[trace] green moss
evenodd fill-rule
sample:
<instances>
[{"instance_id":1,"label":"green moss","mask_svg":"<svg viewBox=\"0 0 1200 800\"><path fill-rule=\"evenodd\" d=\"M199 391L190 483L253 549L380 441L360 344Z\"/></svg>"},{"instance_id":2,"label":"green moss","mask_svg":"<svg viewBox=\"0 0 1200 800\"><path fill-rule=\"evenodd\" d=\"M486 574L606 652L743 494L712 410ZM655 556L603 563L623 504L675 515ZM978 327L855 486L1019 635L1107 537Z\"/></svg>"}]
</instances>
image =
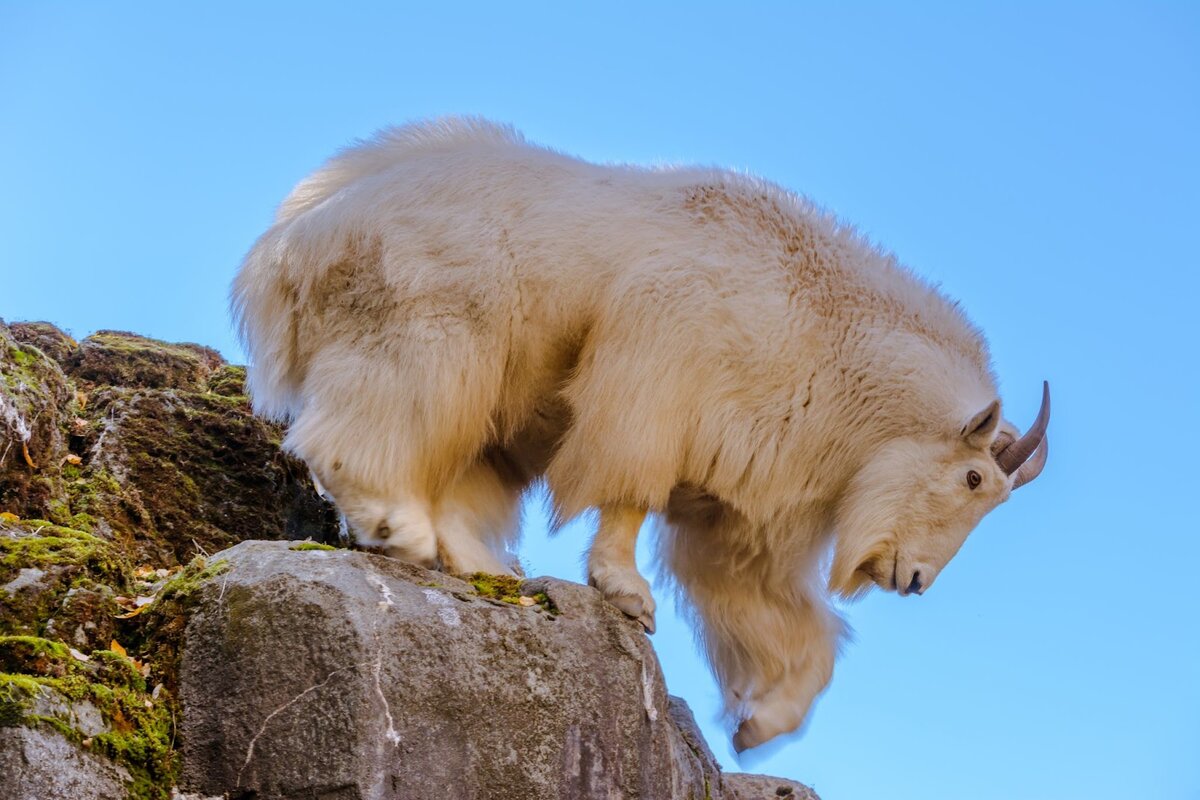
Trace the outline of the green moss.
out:
<instances>
[{"instance_id":1,"label":"green moss","mask_svg":"<svg viewBox=\"0 0 1200 800\"><path fill-rule=\"evenodd\" d=\"M38 361L37 357L31 354L26 352L21 348L17 346L9 346L9 354L16 365L26 370L32 368Z\"/></svg>"},{"instance_id":2,"label":"green moss","mask_svg":"<svg viewBox=\"0 0 1200 800\"><path fill-rule=\"evenodd\" d=\"M198 556L160 590L154 603L144 612L137 617L137 623L130 626L130 641L141 659L150 665L152 674L156 675L170 692L176 691L183 641L188 615L198 598L197 591L203 583L224 572L230 566L223 560L210 563Z\"/></svg>"},{"instance_id":3,"label":"green moss","mask_svg":"<svg viewBox=\"0 0 1200 800\"><path fill-rule=\"evenodd\" d=\"M514 576L502 575L495 575L484 573L474 573L464 577L474 587L478 595L482 597L514 605L521 605L521 597L531 597L535 603L543 609L553 614L559 613L544 592L538 592L532 595L525 594L522 590L523 580Z\"/></svg>"},{"instance_id":4,"label":"green moss","mask_svg":"<svg viewBox=\"0 0 1200 800\"><path fill-rule=\"evenodd\" d=\"M0 636L0 672L11 673L30 673L42 675L54 674L59 675L66 674L67 664L72 658L68 649L64 644L39 637L20 635Z\"/></svg>"},{"instance_id":5,"label":"green moss","mask_svg":"<svg viewBox=\"0 0 1200 800\"><path fill-rule=\"evenodd\" d=\"M174 727L173 711L167 703L151 703L148 709L144 701L139 705L122 701L120 703L123 724L110 732L99 734L93 737L92 747L128 769L133 780L127 790L129 798L168 798L168 788L177 781L179 766L178 753L173 749Z\"/></svg>"},{"instance_id":6,"label":"green moss","mask_svg":"<svg viewBox=\"0 0 1200 800\"><path fill-rule=\"evenodd\" d=\"M24 720L26 724L35 723L40 723L49 726L65 738L71 741L78 742L81 738L79 732L72 728L68 723L57 717L41 715L28 715Z\"/></svg>"},{"instance_id":7,"label":"green moss","mask_svg":"<svg viewBox=\"0 0 1200 800\"><path fill-rule=\"evenodd\" d=\"M328 551L338 549L330 545L309 541L304 541L291 546L290 549L296 551L308 551L321 550Z\"/></svg>"},{"instance_id":8,"label":"green moss","mask_svg":"<svg viewBox=\"0 0 1200 800\"><path fill-rule=\"evenodd\" d=\"M11 727L21 724L25 718L27 709L31 706L34 698L40 690L39 684L34 680L24 675L0 673L0 727Z\"/></svg>"},{"instance_id":9,"label":"green moss","mask_svg":"<svg viewBox=\"0 0 1200 800\"><path fill-rule=\"evenodd\" d=\"M174 722L178 715L177 703L169 693L160 691L157 701L146 690L145 683L129 658L110 651L94 651L87 663L71 658L64 644L33 637L2 637L0 649L18 645L31 651L63 658L53 674L0 673L0 727L17 725L48 726L72 742L87 744L125 768L133 778L126 791L131 798L166 798L178 774L178 755L173 748ZM108 730L87 740L82 732L72 727L72 719L52 714L31 714L30 710L38 693L51 691L73 703L87 702L99 710Z\"/></svg>"},{"instance_id":10,"label":"green moss","mask_svg":"<svg viewBox=\"0 0 1200 800\"><path fill-rule=\"evenodd\" d=\"M532 597L536 603L551 614L557 616L560 612L545 592L538 592L532 595Z\"/></svg>"},{"instance_id":11,"label":"green moss","mask_svg":"<svg viewBox=\"0 0 1200 800\"><path fill-rule=\"evenodd\" d=\"M244 401L246 371L244 366L224 365L212 373L207 379L207 391L213 394Z\"/></svg>"},{"instance_id":12,"label":"green moss","mask_svg":"<svg viewBox=\"0 0 1200 800\"><path fill-rule=\"evenodd\" d=\"M190 597L200 585L230 568L228 562L224 559L216 561L210 564L204 557L196 557L184 569L167 583L158 594L156 604L171 601L179 602Z\"/></svg>"},{"instance_id":13,"label":"green moss","mask_svg":"<svg viewBox=\"0 0 1200 800\"><path fill-rule=\"evenodd\" d=\"M107 650L92 651L91 657L96 666L96 677L104 686L126 688L136 691L146 691L146 685L145 680L140 672L129 658L113 651Z\"/></svg>"},{"instance_id":14,"label":"green moss","mask_svg":"<svg viewBox=\"0 0 1200 800\"><path fill-rule=\"evenodd\" d=\"M110 542L87 532L66 527L42 520L25 520L4 527L11 534L0 536L0 581L8 581L21 568L43 568L47 566L64 565L83 567L98 578L122 582L129 566Z\"/></svg>"},{"instance_id":15,"label":"green moss","mask_svg":"<svg viewBox=\"0 0 1200 800\"><path fill-rule=\"evenodd\" d=\"M466 578L480 596L494 599L513 604L519 604L521 580L513 576L495 575L484 573L473 573Z\"/></svg>"},{"instance_id":16,"label":"green moss","mask_svg":"<svg viewBox=\"0 0 1200 800\"><path fill-rule=\"evenodd\" d=\"M76 514L108 516L104 513L109 511L113 505L122 502L123 492L120 483L110 474L102 469L80 472L78 467L73 467L73 477L69 477L66 470L62 473L67 481L66 487L71 511Z\"/></svg>"}]
</instances>

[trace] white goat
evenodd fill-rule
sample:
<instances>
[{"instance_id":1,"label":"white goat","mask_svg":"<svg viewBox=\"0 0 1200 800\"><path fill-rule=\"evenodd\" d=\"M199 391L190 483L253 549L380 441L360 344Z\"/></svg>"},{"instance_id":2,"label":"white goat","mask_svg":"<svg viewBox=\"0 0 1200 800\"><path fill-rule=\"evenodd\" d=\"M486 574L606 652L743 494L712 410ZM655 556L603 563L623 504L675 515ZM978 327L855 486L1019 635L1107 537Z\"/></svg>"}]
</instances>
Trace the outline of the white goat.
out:
<instances>
[{"instance_id":1,"label":"white goat","mask_svg":"<svg viewBox=\"0 0 1200 800\"><path fill-rule=\"evenodd\" d=\"M1036 423L1023 438L1002 417L985 341L952 302L826 213L771 183L726 171L593 165L528 143L512 129L477 120L452 119L388 130L339 154L296 187L246 258L232 290L233 306L250 358L249 387L259 413L291 423L285 446L306 460L351 523L359 541L409 561L456 571L502 572L516 535L519 496L544 475L561 521L596 507L600 524L587 562L590 580L618 607L653 631L654 600L634 561L634 543L647 512L660 514L663 561L694 608L705 645L738 727L733 743L741 750L797 728L830 677L842 627L827 594L860 595L873 583L902 594L925 592L980 519L1045 464L1048 390Z\"/></svg>"}]
</instances>

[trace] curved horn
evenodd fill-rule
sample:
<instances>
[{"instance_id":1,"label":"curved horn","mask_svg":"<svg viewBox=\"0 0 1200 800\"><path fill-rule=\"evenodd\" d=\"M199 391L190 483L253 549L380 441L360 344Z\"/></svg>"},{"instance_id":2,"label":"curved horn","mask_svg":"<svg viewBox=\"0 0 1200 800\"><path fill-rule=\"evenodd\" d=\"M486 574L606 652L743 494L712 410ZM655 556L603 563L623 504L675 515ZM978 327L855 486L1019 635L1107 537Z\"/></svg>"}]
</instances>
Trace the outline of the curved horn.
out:
<instances>
[{"instance_id":1,"label":"curved horn","mask_svg":"<svg viewBox=\"0 0 1200 800\"><path fill-rule=\"evenodd\" d=\"M1034 480L1040 474L1046 463L1048 454L1048 437L1043 437L1034 453L1025 464L1018 468L1013 486L1014 491L1018 488Z\"/></svg>"},{"instance_id":2,"label":"curved horn","mask_svg":"<svg viewBox=\"0 0 1200 800\"><path fill-rule=\"evenodd\" d=\"M996 454L995 458L997 463L1006 474L1011 475L1038 449L1045 436L1048 425L1050 412L1050 400L1048 382L1043 382L1043 393L1041 405L1037 418L1025 434Z\"/></svg>"}]
</instances>

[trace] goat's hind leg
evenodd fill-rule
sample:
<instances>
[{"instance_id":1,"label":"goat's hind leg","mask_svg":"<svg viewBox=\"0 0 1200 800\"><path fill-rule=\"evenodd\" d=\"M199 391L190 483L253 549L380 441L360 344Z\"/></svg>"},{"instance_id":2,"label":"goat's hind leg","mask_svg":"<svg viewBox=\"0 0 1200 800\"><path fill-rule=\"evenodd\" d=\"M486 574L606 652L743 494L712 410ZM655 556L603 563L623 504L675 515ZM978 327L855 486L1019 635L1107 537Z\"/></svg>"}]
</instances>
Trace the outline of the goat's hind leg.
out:
<instances>
[{"instance_id":1,"label":"goat's hind leg","mask_svg":"<svg viewBox=\"0 0 1200 800\"><path fill-rule=\"evenodd\" d=\"M418 380L406 365L421 362L415 352L422 343L400 338L387 358L353 350L330 348L310 368L306 383L306 401L284 441L287 449L304 459L335 499L361 544L380 548L390 556L428 567L436 565L438 545L434 519L440 494L471 464L488 436L487 411L493 404L489 388L496 382L488 371L489 360L473 356L475 343L470 337L443 337L436 348L426 343L419 349L425 365ZM465 362L475 365L474 371L466 371Z\"/></svg>"},{"instance_id":2,"label":"goat's hind leg","mask_svg":"<svg viewBox=\"0 0 1200 800\"><path fill-rule=\"evenodd\" d=\"M519 526L519 501L523 486L505 478L485 457L473 464L438 500L434 522L437 535L438 550L443 569L452 573L466 573L513 574L511 549L516 543Z\"/></svg>"},{"instance_id":3,"label":"goat's hind leg","mask_svg":"<svg viewBox=\"0 0 1200 800\"><path fill-rule=\"evenodd\" d=\"M643 509L619 505L601 507L599 528L589 552L588 563L589 583L600 590L606 599L626 614L640 622L649 634L655 631L655 605L648 582L638 572L636 564L636 544L639 531L647 512Z\"/></svg>"}]
</instances>

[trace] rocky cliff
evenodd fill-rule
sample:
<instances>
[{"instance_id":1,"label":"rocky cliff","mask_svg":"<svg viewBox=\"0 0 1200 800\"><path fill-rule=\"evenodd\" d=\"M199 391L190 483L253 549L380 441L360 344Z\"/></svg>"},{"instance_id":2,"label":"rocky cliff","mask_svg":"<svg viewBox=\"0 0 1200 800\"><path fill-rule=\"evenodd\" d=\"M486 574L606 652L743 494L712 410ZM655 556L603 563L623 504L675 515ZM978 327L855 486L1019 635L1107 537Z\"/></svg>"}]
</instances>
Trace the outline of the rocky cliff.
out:
<instances>
[{"instance_id":1,"label":"rocky cliff","mask_svg":"<svg viewBox=\"0 0 1200 800\"><path fill-rule=\"evenodd\" d=\"M584 586L547 578L525 580L445 575L342 547L336 512L315 494L304 466L280 451L281 430L252 416L242 388L243 371L207 348L103 330L79 342L47 323L0 324L0 798L158 798L171 796L257 798L702 798L814 797L803 785L778 779L721 772L682 701L668 696L653 649L638 627Z\"/></svg>"}]
</instances>

